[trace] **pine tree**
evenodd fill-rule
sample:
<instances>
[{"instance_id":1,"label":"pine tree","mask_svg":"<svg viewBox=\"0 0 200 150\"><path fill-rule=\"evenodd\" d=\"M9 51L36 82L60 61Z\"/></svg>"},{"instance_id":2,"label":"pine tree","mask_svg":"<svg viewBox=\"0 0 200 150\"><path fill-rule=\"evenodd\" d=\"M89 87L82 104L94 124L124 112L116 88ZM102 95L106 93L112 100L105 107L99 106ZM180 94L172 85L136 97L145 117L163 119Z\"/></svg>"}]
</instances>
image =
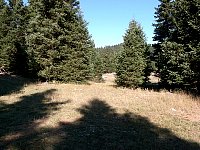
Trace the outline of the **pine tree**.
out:
<instances>
[{"instance_id":1,"label":"pine tree","mask_svg":"<svg viewBox=\"0 0 200 150\"><path fill-rule=\"evenodd\" d=\"M8 5L2 1L1 13L0 18L1 25L0 29L1 35L0 40L1 50L0 57L1 65L7 70L15 74L22 75L26 76L28 67L27 64L27 58L25 40L25 32L27 23L26 18L26 9L23 5L23 4L22 0L10 0Z\"/></svg>"},{"instance_id":2,"label":"pine tree","mask_svg":"<svg viewBox=\"0 0 200 150\"><path fill-rule=\"evenodd\" d=\"M172 32L169 31L173 31L175 27L173 23L173 18L172 14L173 6L173 2L170 0L159 0L160 4L156 9L155 15L156 23L152 25L155 27L154 31L154 35L153 40L158 42L152 46L155 48L154 55L154 60L156 61L156 65L158 69L157 71L159 72L163 65L162 58L161 59L162 55L161 44L162 43L166 40L172 39Z\"/></svg>"},{"instance_id":3,"label":"pine tree","mask_svg":"<svg viewBox=\"0 0 200 150\"><path fill-rule=\"evenodd\" d=\"M189 58L187 53L185 53L184 48L185 47L181 44L177 44L176 42L167 42L167 41L161 44L162 54L162 61L163 65L160 71L161 80L162 84L166 86L170 86L170 88L183 88L184 85L188 84L189 79L188 77L190 76L191 72L189 63L187 61L188 57Z\"/></svg>"},{"instance_id":4,"label":"pine tree","mask_svg":"<svg viewBox=\"0 0 200 150\"><path fill-rule=\"evenodd\" d=\"M200 25L198 20L199 16L199 12L200 2L193 0L192 1L180 0L173 1L167 0L162 0L161 3L157 9L156 15L157 21L156 25L154 23L155 29L155 35L154 39L159 42L155 46L156 50L157 62L161 79L162 84L165 86L169 86L169 88L182 88L188 90L195 89L199 91L198 87L200 82L199 77L199 43L200 32L199 27Z\"/></svg>"},{"instance_id":5,"label":"pine tree","mask_svg":"<svg viewBox=\"0 0 200 150\"><path fill-rule=\"evenodd\" d=\"M65 1L53 0L45 1L47 0L36 1L32 0L30 3L30 10L32 18L30 22L29 27L27 39L27 43L29 48L29 54L30 58L33 58L30 63L33 67L32 72L36 72L39 77L48 80L58 80L68 82L81 82L86 80L90 78L90 70L91 72L90 63L90 54L93 49L89 34L86 27L87 23L83 20L79 7L79 2L75 0Z\"/></svg>"},{"instance_id":6,"label":"pine tree","mask_svg":"<svg viewBox=\"0 0 200 150\"><path fill-rule=\"evenodd\" d=\"M21 0L10 0L9 3L10 10L12 11L10 26L11 24L11 27L7 35L7 41L8 45L7 54L9 57L9 70L15 74L26 76L28 75L28 56L26 51L27 49L25 41L26 30L28 21L27 20L27 8L23 5L23 1Z\"/></svg>"},{"instance_id":7,"label":"pine tree","mask_svg":"<svg viewBox=\"0 0 200 150\"><path fill-rule=\"evenodd\" d=\"M90 51L92 52L91 57L91 64L90 62L91 68L91 74L92 80L97 81L97 82L102 81L103 67L104 67L103 64L102 58L100 56L99 52L94 50L95 51Z\"/></svg>"},{"instance_id":8,"label":"pine tree","mask_svg":"<svg viewBox=\"0 0 200 150\"><path fill-rule=\"evenodd\" d=\"M154 41L158 41L160 43L164 42L166 40L170 39L172 35L172 32L169 32L174 29L173 18L172 14L173 4L171 1L172 0L158 0L160 1L160 5L156 9L155 16L156 20L156 24L153 24L153 25L155 28L154 32L155 36L154 37Z\"/></svg>"},{"instance_id":9,"label":"pine tree","mask_svg":"<svg viewBox=\"0 0 200 150\"><path fill-rule=\"evenodd\" d=\"M189 1L185 0L176 0L175 3L175 9L176 25L178 29L178 38L177 43L183 44L184 48L185 55L187 55L187 59L185 61L188 65L188 76L186 76L185 80L187 85L189 85L190 86L186 88L194 89L199 92L200 92L200 64L200 39L199 41L200 33L200 21L199 23L200 15L199 17L200 11L200 1L194 0Z\"/></svg>"},{"instance_id":10,"label":"pine tree","mask_svg":"<svg viewBox=\"0 0 200 150\"><path fill-rule=\"evenodd\" d=\"M183 75L182 70L183 72L183 68L187 70L189 70L183 67L185 63L184 64L185 60L186 57L183 49L183 45L177 43L179 38L178 37L179 35L178 30L176 25L175 6L175 1L169 0L160 0L160 5L156 9L155 16L156 20L156 24L154 24L155 28L154 32L155 36L154 35L154 40L158 42L158 43L154 45L155 50L155 54L154 54L156 58L158 70L160 74L161 82L164 87L171 88L180 87L183 85L184 81L184 77L186 74Z\"/></svg>"},{"instance_id":11,"label":"pine tree","mask_svg":"<svg viewBox=\"0 0 200 150\"><path fill-rule=\"evenodd\" d=\"M118 86L130 87L131 88L136 88L143 83L144 79L144 70L146 65L145 61L145 57L144 55L146 47L145 37L141 27L140 26L137 22L133 20L133 21L130 22L129 27L124 37L124 49L118 59L117 71L116 72L117 75L116 82Z\"/></svg>"},{"instance_id":12,"label":"pine tree","mask_svg":"<svg viewBox=\"0 0 200 150\"><path fill-rule=\"evenodd\" d=\"M6 50L8 45L7 44L8 41L7 38L6 38L9 31L11 27L10 26L11 18L11 14L12 14L8 6L5 2L4 0L0 0L0 68L3 68L7 70L9 67L9 56L8 58L7 52Z\"/></svg>"}]
</instances>

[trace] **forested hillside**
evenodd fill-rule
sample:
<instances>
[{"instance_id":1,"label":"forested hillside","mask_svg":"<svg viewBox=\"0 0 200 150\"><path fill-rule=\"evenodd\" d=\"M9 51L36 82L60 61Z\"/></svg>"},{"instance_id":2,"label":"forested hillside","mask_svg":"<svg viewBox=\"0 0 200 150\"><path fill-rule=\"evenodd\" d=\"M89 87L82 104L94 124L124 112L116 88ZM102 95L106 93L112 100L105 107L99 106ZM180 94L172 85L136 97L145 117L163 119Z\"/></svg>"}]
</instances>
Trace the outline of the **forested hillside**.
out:
<instances>
[{"instance_id":1,"label":"forested hillside","mask_svg":"<svg viewBox=\"0 0 200 150\"><path fill-rule=\"evenodd\" d=\"M123 44L117 44L119 45L108 46L97 48L96 49L96 50L99 55L99 56L101 59L103 67L103 72L106 73L116 72L116 64L117 58L122 50L123 50Z\"/></svg>"}]
</instances>

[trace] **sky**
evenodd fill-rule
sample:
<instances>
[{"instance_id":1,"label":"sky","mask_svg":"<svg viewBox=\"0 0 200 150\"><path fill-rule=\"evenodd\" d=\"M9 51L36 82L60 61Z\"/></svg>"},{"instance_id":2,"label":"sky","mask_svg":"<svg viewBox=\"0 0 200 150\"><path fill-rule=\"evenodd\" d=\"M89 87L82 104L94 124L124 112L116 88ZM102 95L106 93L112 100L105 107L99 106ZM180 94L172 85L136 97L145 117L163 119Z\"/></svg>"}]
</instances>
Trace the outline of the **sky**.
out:
<instances>
[{"instance_id":1,"label":"sky","mask_svg":"<svg viewBox=\"0 0 200 150\"><path fill-rule=\"evenodd\" d=\"M128 28L129 22L134 19L141 25L146 36L147 41L148 45L153 43L152 37L153 37L154 28L152 27L152 23L154 23L154 17L155 7L157 7L159 3L158 0L80 0L80 6L85 20L89 23L88 25L88 29L95 43L96 48L97 47L103 47L105 46L118 44L123 42L123 37L125 33Z\"/></svg>"},{"instance_id":2,"label":"sky","mask_svg":"<svg viewBox=\"0 0 200 150\"><path fill-rule=\"evenodd\" d=\"M119 44L123 42L123 37L125 33L128 28L129 22L134 19L141 25L146 36L147 41L148 45L153 43L152 37L153 37L154 28L152 27L152 23L154 23L154 17L155 7L157 7L160 1L156 0L79 0L82 13L84 17L84 18L88 23L88 30L92 37L92 39L95 43L95 47L103 47L105 46ZM27 2L27 0L23 1Z\"/></svg>"}]
</instances>

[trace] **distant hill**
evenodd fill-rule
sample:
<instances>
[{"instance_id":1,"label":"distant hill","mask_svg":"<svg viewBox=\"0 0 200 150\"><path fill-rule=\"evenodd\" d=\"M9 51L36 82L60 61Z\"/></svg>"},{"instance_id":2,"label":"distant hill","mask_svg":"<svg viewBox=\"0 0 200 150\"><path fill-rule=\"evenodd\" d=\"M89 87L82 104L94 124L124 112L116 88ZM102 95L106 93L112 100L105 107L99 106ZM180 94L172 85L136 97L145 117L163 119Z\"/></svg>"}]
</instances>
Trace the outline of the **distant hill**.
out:
<instances>
[{"instance_id":1,"label":"distant hill","mask_svg":"<svg viewBox=\"0 0 200 150\"><path fill-rule=\"evenodd\" d=\"M117 52L121 51L123 48L123 43L119 44L110 46L101 47L95 49L100 53L104 53Z\"/></svg>"},{"instance_id":2,"label":"distant hill","mask_svg":"<svg viewBox=\"0 0 200 150\"><path fill-rule=\"evenodd\" d=\"M108 73L115 72L116 64L116 59L119 53L119 52L123 50L123 45L122 43L120 44L115 45L111 46L107 46L98 48L96 48L96 50L100 57L103 63L103 68L104 66L103 71L104 73Z\"/></svg>"}]
</instances>

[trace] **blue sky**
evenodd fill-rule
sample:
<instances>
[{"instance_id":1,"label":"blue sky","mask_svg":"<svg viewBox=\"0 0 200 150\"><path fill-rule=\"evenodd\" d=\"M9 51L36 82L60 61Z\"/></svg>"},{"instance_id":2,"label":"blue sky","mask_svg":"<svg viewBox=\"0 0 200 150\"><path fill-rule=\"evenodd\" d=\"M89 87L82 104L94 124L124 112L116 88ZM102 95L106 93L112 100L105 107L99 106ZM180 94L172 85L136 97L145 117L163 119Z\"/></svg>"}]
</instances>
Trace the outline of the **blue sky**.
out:
<instances>
[{"instance_id":1,"label":"blue sky","mask_svg":"<svg viewBox=\"0 0 200 150\"><path fill-rule=\"evenodd\" d=\"M132 19L134 19L139 23L140 23L146 36L147 40L149 44L153 43L152 39L153 35L153 31L154 29L151 24L155 21L154 17L155 7L157 7L159 3L158 0L80 0L80 6L85 20L89 23L88 25L88 29L95 43L95 46L98 47L109 45L113 45L118 44L123 42L123 37L128 27L129 23ZM26 3L27 0L25 0Z\"/></svg>"},{"instance_id":2,"label":"blue sky","mask_svg":"<svg viewBox=\"0 0 200 150\"><path fill-rule=\"evenodd\" d=\"M89 31L92 36L93 41L94 40L96 47L118 44L123 42L123 36L128 27L129 23L132 19L134 19L139 23L140 23L146 36L147 40L149 44L153 43L152 39L154 27L153 29L152 24L153 23L155 19L154 18L155 7L157 7L159 3L158 0L80 0L80 6L84 16L84 19L89 23L88 26Z\"/></svg>"}]
</instances>

